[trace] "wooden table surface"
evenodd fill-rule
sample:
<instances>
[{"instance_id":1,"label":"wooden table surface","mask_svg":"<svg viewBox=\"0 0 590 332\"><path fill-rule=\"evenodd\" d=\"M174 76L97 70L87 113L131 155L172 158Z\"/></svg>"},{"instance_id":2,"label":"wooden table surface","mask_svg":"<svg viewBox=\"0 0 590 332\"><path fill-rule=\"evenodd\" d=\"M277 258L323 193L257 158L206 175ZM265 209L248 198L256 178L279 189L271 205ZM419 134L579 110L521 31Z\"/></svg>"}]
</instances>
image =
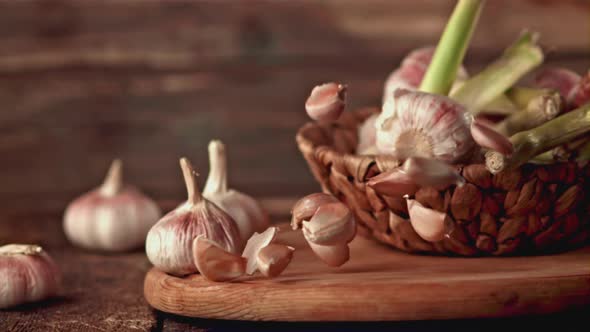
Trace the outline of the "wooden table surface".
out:
<instances>
[{"instance_id":1,"label":"wooden table surface","mask_svg":"<svg viewBox=\"0 0 590 332\"><path fill-rule=\"evenodd\" d=\"M535 329L590 325L590 308L548 316L479 321L336 324L292 324L250 323L188 319L153 311L142 296L143 276L150 266L143 251L121 255L101 255L73 248L64 237L61 226L62 211L71 199L99 183L112 158L123 158L128 179L160 202L165 211L182 200L184 192L177 159L186 154L204 175L207 169L206 146L211 138L221 138L228 146L232 185L255 196L268 198L276 221L285 221L292 198L319 190L294 143L295 130L307 120L302 105L312 85L332 79L350 84L350 108L380 103L383 80L409 49L435 43L454 1L356 0L296 1L84 1L68 0L19 2L0 0L0 215L0 243L19 242L39 243L48 249L64 271L65 289L61 298L0 312L0 331L100 331L349 330L414 331L431 330L494 331L524 323ZM540 31L549 51L548 64L567 66L581 73L590 67L590 13L588 0L555 1L547 0L515 1L489 0L465 64L473 71L495 57L524 27Z\"/></svg>"}]
</instances>

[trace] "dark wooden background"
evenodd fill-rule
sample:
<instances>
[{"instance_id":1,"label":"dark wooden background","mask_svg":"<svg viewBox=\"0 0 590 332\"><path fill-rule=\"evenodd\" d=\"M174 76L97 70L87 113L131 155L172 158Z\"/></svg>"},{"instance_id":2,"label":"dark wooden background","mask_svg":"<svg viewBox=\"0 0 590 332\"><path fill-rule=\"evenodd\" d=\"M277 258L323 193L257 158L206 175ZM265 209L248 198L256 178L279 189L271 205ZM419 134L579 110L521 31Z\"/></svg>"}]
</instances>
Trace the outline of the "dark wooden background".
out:
<instances>
[{"instance_id":1,"label":"dark wooden background","mask_svg":"<svg viewBox=\"0 0 590 332\"><path fill-rule=\"evenodd\" d=\"M81 252L68 245L61 232L61 214L68 201L99 183L112 158L123 158L128 179L160 202L166 210L184 198L178 162L179 156L190 156L205 179L207 172L206 145L211 138L220 138L228 145L232 186L269 201L277 220L286 216L292 199L318 189L294 143L295 130L307 120L303 108L306 95L316 83L333 80L349 83L351 108L380 103L383 80L409 49L435 44L455 1L446 0L407 1L403 0L249 1L0 1L0 242L39 242L52 251L65 271L68 288L62 299L0 313L0 330L179 330L214 328L216 323L176 318L152 311L143 300L140 283L149 264L141 252L114 257ZM493 58L525 28L541 32L549 64L562 65L581 72L590 68L590 1L511 0L489 0L465 62L474 71ZM225 322L225 329L240 326Z\"/></svg>"}]
</instances>

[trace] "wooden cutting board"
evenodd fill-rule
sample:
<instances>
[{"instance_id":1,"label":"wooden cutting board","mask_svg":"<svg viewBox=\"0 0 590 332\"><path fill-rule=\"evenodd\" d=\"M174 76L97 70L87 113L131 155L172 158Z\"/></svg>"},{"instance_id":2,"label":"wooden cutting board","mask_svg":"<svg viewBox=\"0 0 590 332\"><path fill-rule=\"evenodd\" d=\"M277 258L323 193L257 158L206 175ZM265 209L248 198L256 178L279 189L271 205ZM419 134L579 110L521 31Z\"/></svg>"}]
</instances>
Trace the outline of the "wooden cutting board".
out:
<instances>
[{"instance_id":1,"label":"wooden cutting board","mask_svg":"<svg viewBox=\"0 0 590 332\"><path fill-rule=\"evenodd\" d=\"M182 278L174 277L153 269L146 275L144 289L146 299L154 308L167 312L190 317L242 320L299 321L349 321L410 320L495 317L554 312L577 306L590 304L590 248L552 256L497 258L453 258L410 255L390 249L364 238L357 238L351 244L351 260L340 268L331 268L322 264L305 244L300 232L293 232L283 225L278 241L296 247L294 260L279 278L266 279L261 276L246 277L230 283L211 282L198 275Z\"/></svg>"}]
</instances>

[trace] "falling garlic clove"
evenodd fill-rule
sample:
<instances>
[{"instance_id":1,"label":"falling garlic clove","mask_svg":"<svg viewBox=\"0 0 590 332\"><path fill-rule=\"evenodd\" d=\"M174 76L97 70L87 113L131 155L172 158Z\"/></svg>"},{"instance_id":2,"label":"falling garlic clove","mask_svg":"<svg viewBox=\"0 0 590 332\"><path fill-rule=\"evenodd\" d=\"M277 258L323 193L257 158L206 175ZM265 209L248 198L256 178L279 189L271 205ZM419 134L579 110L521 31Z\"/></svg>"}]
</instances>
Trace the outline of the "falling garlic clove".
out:
<instances>
[{"instance_id":1,"label":"falling garlic clove","mask_svg":"<svg viewBox=\"0 0 590 332\"><path fill-rule=\"evenodd\" d=\"M483 148L491 150L496 151L504 155L510 155L514 151L514 147L508 138L482 123L478 120L474 120L471 125L471 134L476 143Z\"/></svg>"},{"instance_id":2,"label":"falling garlic clove","mask_svg":"<svg viewBox=\"0 0 590 332\"><path fill-rule=\"evenodd\" d=\"M193 242L193 257L196 267L203 276L209 280L219 282L232 280L240 277L245 274L246 264L246 259L238 255L229 252L223 249L215 243L202 235L198 235Z\"/></svg>"},{"instance_id":3,"label":"falling garlic clove","mask_svg":"<svg viewBox=\"0 0 590 332\"><path fill-rule=\"evenodd\" d=\"M187 201L168 213L153 226L147 235L146 246L146 252L150 261L154 266L167 273L180 276L198 272L197 267L193 259L193 240L200 235L219 245L223 249L231 253L238 254L241 241L237 225L231 216L202 196L196 184L195 173L189 159L181 158L180 162L188 195Z\"/></svg>"},{"instance_id":4,"label":"falling garlic clove","mask_svg":"<svg viewBox=\"0 0 590 332\"><path fill-rule=\"evenodd\" d=\"M402 166L402 170L419 185L425 187L434 187L438 189L443 189L453 184L458 185L462 185L465 181L454 167L444 162L435 159L416 157L412 157L407 159Z\"/></svg>"},{"instance_id":5,"label":"falling garlic clove","mask_svg":"<svg viewBox=\"0 0 590 332\"><path fill-rule=\"evenodd\" d=\"M338 202L321 205L314 214L309 221L303 221L302 233L308 242L320 245L332 245L345 244L351 241L356 236L356 224L351 211L345 204Z\"/></svg>"},{"instance_id":6,"label":"falling garlic clove","mask_svg":"<svg viewBox=\"0 0 590 332\"><path fill-rule=\"evenodd\" d=\"M333 267L337 267L341 266L345 263L350 259L350 250L348 244L344 244L329 246L319 245L311 242L307 242L312 250L316 255L319 258L327 265Z\"/></svg>"},{"instance_id":7,"label":"falling garlic clove","mask_svg":"<svg viewBox=\"0 0 590 332\"><path fill-rule=\"evenodd\" d=\"M445 213L430 209L425 207L417 201L406 197L410 220L412 226L416 233L422 238L427 241L432 242L440 241L444 238L445 230L445 224L448 218Z\"/></svg>"},{"instance_id":8,"label":"falling garlic clove","mask_svg":"<svg viewBox=\"0 0 590 332\"><path fill-rule=\"evenodd\" d=\"M331 82L320 85L313 88L310 95L306 101L305 106L308 116L314 120L319 121L327 121L329 122L336 121L340 116L344 110L346 103L346 99L347 85Z\"/></svg>"},{"instance_id":9,"label":"falling garlic clove","mask_svg":"<svg viewBox=\"0 0 590 332\"><path fill-rule=\"evenodd\" d=\"M406 195L413 195L418 191L419 187L415 180L400 168L396 168L380 174L369 179L368 183L366 184L380 194L394 197Z\"/></svg>"},{"instance_id":10,"label":"falling garlic clove","mask_svg":"<svg viewBox=\"0 0 590 332\"><path fill-rule=\"evenodd\" d=\"M142 246L149 230L161 216L161 211L155 202L143 194L137 189L131 186L123 184L122 173L122 162L116 158L112 163L104 182L100 187L84 194L70 203L65 212L63 226L66 237L75 245L87 249L114 252L128 251Z\"/></svg>"},{"instance_id":11,"label":"falling garlic clove","mask_svg":"<svg viewBox=\"0 0 590 332\"><path fill-rule=\"evenodd\" d=\"M250 238L254 232L261 232L270 226L270 219L268 214L258 202L253 198L243 193L232 189L228 189L227 172L227 160L225 146L220 140L214 140L209 143L208 149L210 164L210 172L203 191L203 196L215 204L232 217L236 223L240 234L241 241L240 246L240 250L244 247L246 240Z\"/></svg>"},{"instance_id":12,"label":"falling garlic clove","mask_svg":"<svg viewBox=\"0 0 590 332\"><path fill-rule=\"evenodd\" d=\"M297 201L292 210L292 216L291 225L294 231L301 228L303 220L310 220L316 212L320 206L329 203L336 203L340 201L332 195L324 193L315 193L306 196Z\"/></svg>"},{"instance_id":13,"label":"falling garlic clove","mask_svg":"<svg viewBox=\"0 0 590 332\"><path fill-rule=\"evenodd\" d=\"M279 244L271 244L261 249L256 256L256 260L259 271L266 277L275 277L279 275L284 271L291 261L295 250L293 247Z\"/></svg>"},{"instance_id":14,"label":"falling garlic clove","mask_svg":"<svg viewBox=\"0 0 590 332\"><path fill-rule=\"evenodd\" d=\"M387 100L376 122L376 146L380 153L390 155L399 160L405 160L413 156L427 158L436 159L450 163L456 163L471 157L475 145L469 127L473 117L467 113L464 106L444 96L422 92L399 89L394 92L393 97Z\"/></svg>"},{"instance_id":15,"label":"falling garlic clove","mask_svg":"<svg viewBox=\"0 0 590 332\"><path fill-rule=\"evenodd\" d=\"M249 238L247 242L244 250L241 256L247 259L246 274L251 275L255 273L259 268L257 264L257 256L262 249L267 246L270 245L276 236L277 231L278 233L278 228L274 227L270 227L261 233L255 233Z\"/></svg>"},{"instance_id":16,"label":"falling garlic clove","mask_svg":"<svg viewBox=\"0 0 590 332\"><path fill-rule=\"evenodd\" d=\"M0 247L0 309L11 307L26 303L35 302L57 295L61 286L61 272L50 256L39 246L34 245L11 244Z\"/></svg>"}]
</instances>

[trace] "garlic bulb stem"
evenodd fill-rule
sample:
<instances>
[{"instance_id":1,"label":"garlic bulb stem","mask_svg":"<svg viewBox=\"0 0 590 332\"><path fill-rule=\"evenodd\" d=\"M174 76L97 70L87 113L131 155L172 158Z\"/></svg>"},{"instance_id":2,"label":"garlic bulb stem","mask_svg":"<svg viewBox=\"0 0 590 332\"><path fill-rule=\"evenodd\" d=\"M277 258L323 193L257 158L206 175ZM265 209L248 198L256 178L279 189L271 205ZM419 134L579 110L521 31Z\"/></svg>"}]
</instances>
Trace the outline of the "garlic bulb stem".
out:
<instances>
[{"instance_id":1,"label":"garlic bulb stem","mask_svg":"<svg viewBox=\"0 0 590 332\"><path fill-rule=\"evenodd\" d=\"M450 97L466 106L472 114L477 114L495 99L516 83L521 77L540 64L543 60L543 53L541 49L537 44L537 35L529 32L524 32L516 42L506 49L500 58L496 60L479 73L469 79L455 92Z\"/></svg>"},{"instance_id":2,"label":"garlic bulb stem","mask_svg":"<svg viewBox=\"0 0 590 332\"><path fill-rule=\"evenodd\" d=\"M420 91L437 94L447 95L451 89L454 82L463 59L474 29L479 18L485 0L459 0L449 20L441 37L427 71L420 85Z\"/></svg>"},{"instance_id":3,"label":"garlic bulb stem","mask_svg":"<svg viewBox=\"0 0 590 332\"><path fill-rule=\"evenodd\" d=\"M220 140L214 140L209 143L208 149L210 168L209 174L204 188L204 194L206 195L210 193L224 193L228 191L227 170L227 159L225 146Z\"/></svg>"},{"instance_id":4,"label":"garlic bulb stem","mask_svg":"<svg viewBox=\"0 0 590 332\"><path fill-rule=\"evenodd\" d=\"M182 171L187 191L188 197L187 202L192 205L195 205L202 201L203 197L198 189L196 182L196 173L191 162L186 158L184 157L180 159L180 164Z\"/></svg>"},{"instance_id":5,"label":"garlic bulb stem","mask_svg":"<svg viewBox=\"0 0 590 332\"><path fill-rule=\"evenodd\" d=\"M515 134L510 139L514 147L514 152L510 156L506 156L494 151L489 151L486 154L486 165L489 171L495 174L505 169L515 168L527 162L536 156L559 145L563 144L590 131L590 103L575 110L560 116L538 127Z\"/></svg>"},{"instance_id":6,"label":"garlic bulb stem","mask_svg":"<svg viewBox=\"0 0 590 332\"><path fill-rule=\"evenodd\" d=\"M560 112L562 108L561 96L555 91L548 91L547 93L539 94L530 98L526 108L509 116L495 126L495 130L503 135L510 136L518 132L530 129L538 126L556 117Z\"/></svg>"},{"instance_id":7,"label":"garlic bulb stem","mask_svg":"<svg viewBox=\"0 0 590 332\"><path fill-rule=\"evenodd\" d=\"M119 193L123 186L122 171L122 161L119 159L115 159L111 164L107 174L102 184L99 189L101 194L105 196L111 197Z\"/></svg>"}]
</instances>

